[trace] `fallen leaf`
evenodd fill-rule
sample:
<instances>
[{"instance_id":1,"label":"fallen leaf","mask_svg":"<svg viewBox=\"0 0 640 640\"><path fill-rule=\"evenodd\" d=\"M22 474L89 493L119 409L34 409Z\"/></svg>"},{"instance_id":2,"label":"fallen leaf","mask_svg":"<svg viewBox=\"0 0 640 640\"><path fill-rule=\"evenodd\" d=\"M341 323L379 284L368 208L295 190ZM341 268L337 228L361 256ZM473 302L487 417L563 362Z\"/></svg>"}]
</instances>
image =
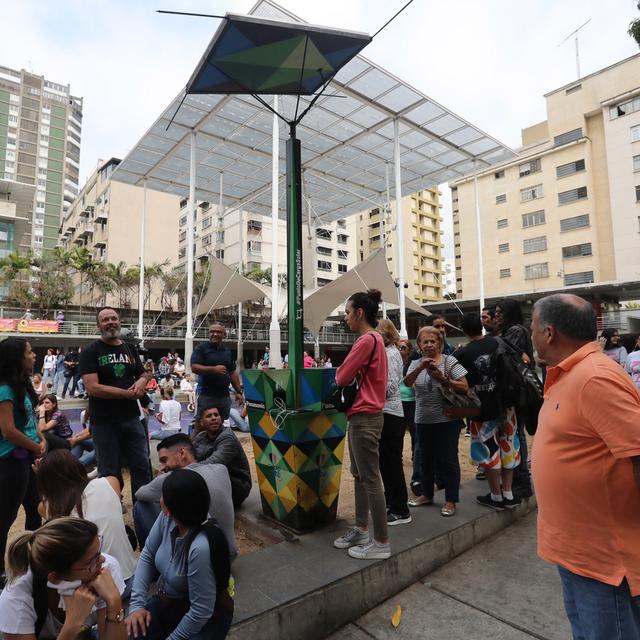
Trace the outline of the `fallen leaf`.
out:
<instances>
[{"instance_id":1,"label":"fallen leaf","mask_svg":"<svg viewBox=\"0 0 640 640\"><path fill-rule=\"evenodd\" d=\"M399 627L401 621L402 609L400 605L397 605L397 606L391 619L391 623L394 628L398 628L398 625Z\"/></svg>"}]
</instances>

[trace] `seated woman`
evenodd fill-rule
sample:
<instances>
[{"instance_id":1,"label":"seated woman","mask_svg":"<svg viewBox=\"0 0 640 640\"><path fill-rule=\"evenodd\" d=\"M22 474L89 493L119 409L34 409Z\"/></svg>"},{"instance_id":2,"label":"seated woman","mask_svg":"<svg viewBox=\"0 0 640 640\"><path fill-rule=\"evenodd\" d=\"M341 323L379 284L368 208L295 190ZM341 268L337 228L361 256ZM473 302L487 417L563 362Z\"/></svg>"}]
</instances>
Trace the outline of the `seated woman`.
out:
<instances>
[{"instance_id":1,"label":"seated woman","mask_svg":"<svg viewBox=\"0 0 640 640\"><path fill-rule=\"evenodd\" d=\"M38 492L41 498L40 512L43 517L48 519L66 516L80 517L95 523L102 538L104 552L115 557L119 564L122 576L127 582L134 574L136 563L135 556L124 525L120 495L121 488L118 479L114 477L106 477L89 480L84 466L70 452L63 450L56 450L45 455L36 470Z\"/></svg>"},{"instance_id":2,"label":"seated woman","mask_svg":"<svg viewBox=\"0 0 640 640\"><path fill-rule=\"evenodd\" d=\"M71 446L71 453L86 467L94 465L96 461L95 447L93 442L90 425L90 411L88 407L80 413L80 418L82 429L79 433L68 439Z\"/></svg>"},{"instance_id":3,"label":"seated woman","mask_svg":"<svg viewBox=\"0 0 640 640\"><path fill-rule=\"evenodd\" d=\"M229 594L230 564L229 548L224 534L213 519L208 519L210 497L206 482L197 472L187 469L177 469L163 482L161 506L162 511L151 530L141 555L134 579L129 615L126 621L127 631L134 639L157 640L184 638L195 640L221 640L226 637L233 617L233 601ZM148 599L149 587L158 574L157 594Z\"/></svg>"},{"instance_id":4,"label":"seated woman","mask_svg":"<svg viewBox=\"0 0 640 640\"><path fill-rule=\"evenodd\" d=\"M46 394L39 408L39 414L38 427L40 431L44 436L47 442L48 451L52 451L56 449L70 449L71 445L69 441L73 434L68 418L58 409L58 402L56 394Z\"/></svg>"},{"instance_id":5,"label":"seated woman","mask_svg":"<svg viewBox=\"0 0 640 640\"><path fill-rule=\"evenodd\" d=\"M36 372L32 377L32 382L36 395L41 402L47 391L45 383L43 382L42 375Z\"/></svg>"},{"instance_id":6,"label":"seated woman","mask_svg":"<svg viewBox=\"0 0 640 640\"><path fill-rule=\"evenodd\" d=\"M48 522L34 532L26 531L9 545L7 557L9 581L0 595L0 632L6 640L76 639L83 630L97 623L100 640L123 640L127 638L121 596L124 586L117 560L102 551L102 543L95 523L75 518L60 518Z\"/></svg>"},{"instance_id":7,"label":"seated woman","mask_svg":"<svg viewBox=\"0 0 640 640\"><path fill-rule=\"evenodd\" d=\"M177 433L181 430L180 420L181 406L174 398L174 391L172 387L168 387L163 390L162 399L156 418L162 427L159 431L152 434L151 439L163 440L164 438Z\"/></svg>"},{"instance_id":8,"label":"seated woman","mask_svg":"<svg viewBox=\"0 0 640 640\"><path fill-rule=\"evenodd\" d=\"M155 377L151 377L148 382L145 388L146 392L150 394L154 394L157 393L159 388L158 383ZM145 369L146 372L152 374L151 370Z\"/></svg>"},{"instance_id":9,"label":"seated woman","mask_svg":"<svg viewBox=\"0 0 640 640\"><path fill-rule=\"evenodd\" d=\"M195 393L194 388L192 382L192 378L190 374L186 374L180 381L180 392L187 392L188 399L187 410L194 413L195 407Z\"/></svg>"},{"instance_id":10,"label":"seated woman","mask_svg":"<svg viewBox=\"0 0 640 640\"><path fill-rule=\"evenodd\" d=\"M231 481L233 506L237 509L251 492L252 482L248 459L237 437L230 427L223 426L220 414L216 406L203 410L193 435L193 442L198 462L223 464L227 467Z\"/></svg>"},{"instance_id":11,"label":"seated woman","mask_svg":"<svg viewBox=\"0 0 640 640\"><path fill-rule=\"evenodd\" d=\"M248 417L248 410L246 404L244 403L237 408L232 406L230 409L230 425L232 428L236 428L242 432L246 433L250 432L250 429Z\"/></svg>"}]
</instances>

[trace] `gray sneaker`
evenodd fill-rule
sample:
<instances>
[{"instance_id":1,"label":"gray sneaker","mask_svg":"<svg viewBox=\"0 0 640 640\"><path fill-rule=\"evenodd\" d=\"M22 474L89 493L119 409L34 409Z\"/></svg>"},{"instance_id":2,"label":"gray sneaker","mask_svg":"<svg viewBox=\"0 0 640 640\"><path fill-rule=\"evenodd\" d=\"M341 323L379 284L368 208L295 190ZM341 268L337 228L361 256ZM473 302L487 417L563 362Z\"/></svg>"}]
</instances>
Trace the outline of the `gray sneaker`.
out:
<instances>
[{"instance_id":1,"label":"gray sneaker","mask_svg":"<svg viewBox=\"0 0 640 640\"><path fill-rule=\"evenodd\" d=\"M340 549L346 549L356 545L360 545L369 541L369 533L360 531L357 527L350 527L344 535L334 540L334 547Z\"/></svg>"},{"instance_id":2,"label":"gray sneaker","mask_svg":"<svg viewBox=\"0 0 640 640\"><path fill-rule=\"evenodd\" d=\"M372 540L367 543L355 546L348 549L348 554L352 557L360 559L386 559L390 557L391 553L391 548L390 543L381 544Z\"/></svg>"}]
</instances>

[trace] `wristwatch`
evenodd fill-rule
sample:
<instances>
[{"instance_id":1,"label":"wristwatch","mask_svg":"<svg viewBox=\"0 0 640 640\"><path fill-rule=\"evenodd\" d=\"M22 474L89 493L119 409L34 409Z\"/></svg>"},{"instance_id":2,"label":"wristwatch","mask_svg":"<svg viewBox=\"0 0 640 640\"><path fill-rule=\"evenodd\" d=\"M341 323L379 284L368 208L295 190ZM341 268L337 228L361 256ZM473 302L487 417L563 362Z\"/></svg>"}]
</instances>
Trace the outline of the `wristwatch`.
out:
<instances>
[{"instance_id":1,"label":"wristwatch","mask_svg":"<svg viewBox=\"0 0 640 640\"><path fill-rule=\"evenodd\" d=\"M106 622L115 623L120 623L124 621L125 617L125 612L123 608L121 608L113 617L109 617L108 613L105 617Z\"/></svg>"}]
</instances>

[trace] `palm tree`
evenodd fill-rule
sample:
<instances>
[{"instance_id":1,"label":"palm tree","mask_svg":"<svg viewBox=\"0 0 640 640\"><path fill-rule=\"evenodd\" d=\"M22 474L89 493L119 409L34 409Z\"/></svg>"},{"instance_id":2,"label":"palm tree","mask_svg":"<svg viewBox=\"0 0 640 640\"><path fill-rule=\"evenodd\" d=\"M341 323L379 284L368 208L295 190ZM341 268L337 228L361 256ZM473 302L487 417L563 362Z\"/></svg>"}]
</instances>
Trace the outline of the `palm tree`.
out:
<instances>
[{"instance_id":1,"label":"palm tree","mask_svg":"<svg viewBox=\"0 0 640 640\"><path fill-rule=\"evenodd\" d=\"M179 288L183 281L186 281L186 273L179 268L175 268L169 271L164 270L161 278L163 286L161 294L161 305L163 309L168 309L173 310L173 302L174 298L178 292Z\"/></svg>"},{"instance_id":2,"label":"palm tree","mask_svg":"<svg viewBox=\"0 0 640 640\"><path fill-rule=\"evenodd\" d=\"M97 263L95 262L91 253L85 246L81 247L75 247L71 252L69 258L70 265L76 270L80 277L79 302L79 311L80 321L82 321L82 308L84 284L84 279L87 274L95 269Z\"/></svg>"},{"instance_id":3,"label":"palm tree","mask_svg":"<svg viewBox=\"0 0 640 640\"><path fill-rule=\"evenodd\" d=\"M124 260L116 264L108 263L106 271L108 277L113 284L114 288L118 291L119 301L118 305L120 309L130 306L130 298L132 290L138 282L138 275L139 271L137 267L128 267Z\"/></svg>"},{"instance_id":4,"label":"palm tree","mask_svg":"<svg viewBox=\"0 0 640 640\"><path fill-rule=\"evenodd\" d=\"M26 308L30 306L30 296L28 283L23 282L19 276L24 272L30 269L34 264L34 257L30 249L25 255L20 255L15 251L0 259L0 281L9 286L9 292L6 297L6 299L17 306Z\"/></svg>"},{"instance_id":5,"label":"palm tree","mask_svg":"<svg viewBox=\"0 0 640 640\"><path fill-rule=\"evenodd\" d=\"M155 262L145 267L144 273L145 287L145 306L150 309L151 305L151 295L154 282L163 279L165 267L167 267L169 263L169 259L167 259L161 263L157 263Z\"/></svg>"}]
</instances>

